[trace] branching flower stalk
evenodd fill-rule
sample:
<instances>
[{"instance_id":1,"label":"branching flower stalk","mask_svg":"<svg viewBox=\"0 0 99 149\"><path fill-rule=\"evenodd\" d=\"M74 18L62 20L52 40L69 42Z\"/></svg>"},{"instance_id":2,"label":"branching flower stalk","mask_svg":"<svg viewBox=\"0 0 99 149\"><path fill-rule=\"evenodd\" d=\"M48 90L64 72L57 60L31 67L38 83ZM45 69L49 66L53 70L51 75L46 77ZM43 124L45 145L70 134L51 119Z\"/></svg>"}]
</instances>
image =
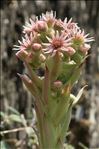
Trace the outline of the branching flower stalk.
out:
<instances>
[{"instance_id":1,"label":"branching flower stalk","mask_svg":"<svg viewBox=\"0 0 99 149\"><path fill-rule=\"evenodd\" d=\"M38 135L39 145L39 149L63 149L64 140L68 129L71 118L71 114L72 108L80 98L83 92L84 86L80 91L76 97L72 93L71 95L71 90L74 84L78 79L84 62L89 49L90 49L90 42L94 40L93 37L89 37L88 38L89 34L85 34L84 30L82 30L78 27L77 23L73 22L71 18L68 22L67 18L63 21L60 19L56 19L56 15L51 11L41 15L40 18L36 17L27 22L23 29L24 37L22 37L22 41L19 41L19 46L15 46L14 49L19 51L15 54L19 59L23 61L24 64L28 71L28 75L24 74L23 75L19 74L20 77L27 88L30 91L34 98L34 104L37 117L39 134ZM42 69L44 74L40 75L38 71Z\"/></svg>"}]
</instances>

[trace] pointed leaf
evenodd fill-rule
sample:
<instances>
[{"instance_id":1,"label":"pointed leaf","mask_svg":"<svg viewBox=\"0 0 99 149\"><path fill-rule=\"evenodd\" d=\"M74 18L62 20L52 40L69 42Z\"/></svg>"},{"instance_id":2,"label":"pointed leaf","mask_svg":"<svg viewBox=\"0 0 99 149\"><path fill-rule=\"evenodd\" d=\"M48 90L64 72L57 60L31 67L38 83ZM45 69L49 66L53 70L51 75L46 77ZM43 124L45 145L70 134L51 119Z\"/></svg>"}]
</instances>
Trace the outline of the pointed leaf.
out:
<instances>
[{"instance_id":1,"label":"pointed leaf","mask_svg":"<svg viewBox=\"0 0 99 149\"><path fill-rule=\"evenodd\" d=\"M62 122L61 123L61 130L59 134L57 135L59 135L58 138L62 139L63 142L65 135L66 137L66 133L68 129L70 122L71 118L72 106L70 106L67 111L64 117Z\"/></svg>"},{"instance_id":2,"label":"pointed leaf","mask_svg":"<svg viewBox=\"0 0 99 149\"><path fill-rule=\"evenodd\" d=\"M88 86L86 84L79 92L74 101L73 104L74 105L77 103L82 95L85 88L86 87Z\"/></svg>"},{"instance_id":3,"label":"pointed leaf","mask_svg":"<svg viewBox=\"0 0 99 149\"><path fill-rule=\"evenodd\" d=\"M34 131L32 127L26 127L25 129L27 134L29 135L27 136L32 136L34 133Z\"/></svg>"},{"instance_id":4,"label":"pointed leaf","mask_svg":"<svg viewBox=\"0 0 99 149\"><path fill-rule=\"evenodd\" d=\"M22 123L22 120L20 116L15 114L11 114L10 116L9 114L9 120L14 121L12 122L17 122Z\"/></svg>"},{"instance_id":5,"label":"pointed leaf","mask_svg":"<svg viewBox=\"0 0 99 149\"><path fill-rule=\"evenodd\" d=\"M19 78L20 77L27 88L31 93L32 95L36 95L34 94L37 93L36 88L31 79L26 75L22 75L18 73Z\"/></svg>"},{"instance_id":6,"label":"pointed leaf","mask_svg":"<svg viewBox=\"0 0 99 149\"><path fill-rule=\"evenodd\" d=\"M17 110L12 107L11 108L9 105L8 110L17 115L21 115L20 114Z\"/></svg>"},{"instance_id":7,"label":"pointed leaf","mask_svg":"<svg viewBox=\"0 0 99 149\"><path fill-rule=\"evenodd\" d=\"M40 79L34 71L30 65L26 62L24 63L27 68L30 75L31 79L37 86L41 88L41 83L42 83Z\"/></svg>"},{"instance_id":8,"label":"pointed leaf","mask_svg":"<svg viewBox=\"0 0 99 149\"><path fill-rule=\"evenodd\" d=\"M77 52L72 56L72 59L77 63L81 63L81 62L83 58L83 56Z\"/></svg>"},{"instance_id":9,"label":"pointed leaf","mask_svg":"<svg viewBox=\"0 0 99 149\"><path fill-rule=\"evenodd\" d=\"M59 81L60 80L64 83L66 83L69 79L70 81L70 79L72 76L77 66L75 62L73 61L72 61L68 63L65 62L61 64L63 65L60 67L62 67L62 71L59 77Z\"/></svg>"},{"instance_id":10,"label":"pointed leaf","mask_svg":"<svg viewBox=\"0 0 99 149\"><path fill-rule=\"evenodd\" d=\"M67 97L61 99L57 106L55 110L55 112L52 117L54 125L58 125L61 121L63 119L64 115L67 111L69 106L69 103L70 99L68 95L67 96ZM61 109L61 110L60 111L60 109Z\"/></svg>"},{"instance_id":11,"label":"pointed leaf","mask_svg":"<svg viewBox=\"0 0 99 149\"><path fill-rule=\"evenodd\" d=\"M4 118L6 114L4 112L0 111L0 115L3 119Z\"/></svg>"},{"instance_id":12,"label":"pointed leaf","mask_svg":"<svg viewBox=\"0 0 99 149\"><path fill-rule=\"evenodd\" d=\"M71 84L71 85L75 83L78 79L80 76L80 68L76 68L78 69L75 69L71 76L70 80Z\"/></svg>"}]
</instances>

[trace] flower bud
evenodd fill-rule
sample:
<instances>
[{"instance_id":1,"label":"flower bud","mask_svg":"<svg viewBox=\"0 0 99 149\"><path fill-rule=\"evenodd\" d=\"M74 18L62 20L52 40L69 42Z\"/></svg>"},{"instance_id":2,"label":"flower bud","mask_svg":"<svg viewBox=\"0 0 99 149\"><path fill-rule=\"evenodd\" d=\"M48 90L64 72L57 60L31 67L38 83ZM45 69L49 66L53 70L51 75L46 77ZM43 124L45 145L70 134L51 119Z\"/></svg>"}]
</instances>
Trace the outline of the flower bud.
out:
<instances>
[{"instance_id":1,"label":"flower bud","mask_svg":"<svg viewBox=\"0 0 99 149\"><path fill-rule=\"evenodd\" d=\"M55 88L59 89L60 88L62 87L62 82L59 80L54 81L54 84L53 84Z\"/></svg>"},{"instance_id":2,"label":"flower bud","mask_svg":"<svg viewBox=\"0 0 99 149\"><path fill-rule=\"evenodd\" d=\"M28 56L28 52L24 50L21 50L17 52L16 55L20 60L25 61Z\"/></svg>"},{"instance_id":3,"label":"flower bud","mask_svg":"<svg viewBox=\"0 0 99 149\"><path fill-rule=\"evenodd\" d=\"M35 29L37 32L42 31L46 31L47 29L47 23L44 21L38 21L36 24Z\"/></svg>"},{"instance_id":4,"label":"flower bud","mask_svg":"<svg viewBox=\"0 0 99 149\"><path fill-rule=\"evenodd\" d=\"M34 43L32 46L33 49L36 53L36 51L40 51L42 47L41 44L37 43Z\"/></svg>"},{"instance_id":5,"label":"flower bud","mask_svg":"<svg viewBox=\"0 0 99 149\"><path fill-rule=\"evenodd\" d=\"M85 45L81 45L80 48L81 51L86 54L86 52L92 47L88 44L83 44Z\"/></svg>"},{"instance_id":6,"label":"flower bud","mask_svg":"<svg viewBox=\"0 0 99 149\"><path fill-rule=\"evenodd\" d=\"M66 51L69 55L72 55L76 52L74 48L70 47L68 47L67 46Z\"/></svg>"}]
</instances>

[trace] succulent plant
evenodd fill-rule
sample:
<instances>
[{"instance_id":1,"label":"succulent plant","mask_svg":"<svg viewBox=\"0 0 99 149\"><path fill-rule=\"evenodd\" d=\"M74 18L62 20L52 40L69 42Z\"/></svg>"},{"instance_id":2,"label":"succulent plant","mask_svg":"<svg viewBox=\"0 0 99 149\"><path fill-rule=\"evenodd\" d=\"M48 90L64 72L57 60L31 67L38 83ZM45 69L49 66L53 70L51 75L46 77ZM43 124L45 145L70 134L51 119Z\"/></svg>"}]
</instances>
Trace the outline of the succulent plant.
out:
<instances>
[{"instance_id":1,"label":"succulent plant","mask_svg":"<svg viewBox=\"0 0 99 149\"><path fill-rule=\"evenodd\" d=\"M19 74L19 75L23 82L34 97L34 105L36 113L37 119L37 125L39 133L38 135L39 145L39 149L60 149L64 148L63 143L64 145L64 140L68 129L71 118L71 113L73 105L74 106L81 96L85 87L80 90L77 96L75 96L70 92L74 84L78 79L80 75L82 67L89 49L91 47L89 43L94 40L93 37L89 37L88 38L89 34L85 34L84 30L81 30L79 26L70 19L68 22L66 17L64 21L60 19L56 19L56 14L52 11L50 12L46 12L46 14L42 14L39 18L35 16L35 19L30 19L30 21L26 23L23 30L24 36L20 42L19 40L19 46L14 46L14 50L18 50L16 55L19 59L23 61L24 64L28 71L28 76L24 74ZM37 72L41 69L44 71L44 75L40 76Z\"/></svg>"}]
</instances>

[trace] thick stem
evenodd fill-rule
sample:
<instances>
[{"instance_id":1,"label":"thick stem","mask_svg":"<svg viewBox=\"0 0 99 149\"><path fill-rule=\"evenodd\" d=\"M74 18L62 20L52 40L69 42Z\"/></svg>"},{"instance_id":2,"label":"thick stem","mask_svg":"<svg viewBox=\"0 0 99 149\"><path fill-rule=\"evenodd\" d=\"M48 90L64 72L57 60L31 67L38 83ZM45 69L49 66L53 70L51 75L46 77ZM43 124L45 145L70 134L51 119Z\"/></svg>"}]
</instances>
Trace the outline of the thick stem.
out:
<instances>
[{"instance_id":1,"label":"thick stem","mask_svg":"<svg viewBox=\"0 0 99 149\"><path fill-rule=\"evenodd\" d=\"M40 144L39 149L63 149L63 145L60 139L56 140L55 129L52 124L46 116L44 116L43 115L42 120L38 120L39 126L40 137L41 141L40 139Z\"/></svg>"},{"instance_id":2,"label":"thick stem","mask_svg":"<svg viewBox=\"0 0 99 149\"><path fill-rule=\"evenodd\" d=\"M53 123L50 119L49 115L44 112L40 106L39 102L37 102L35 105L36 115L37 113L38 126L37 124L39 133L39 139L38 137L39 141L39 149L62 149L63 147L62 143L61 142L60 138L55 137L57 136L55 125L54 127ZM37 101L39 100L35 100Z\"/></svg>"}]
</instances>

